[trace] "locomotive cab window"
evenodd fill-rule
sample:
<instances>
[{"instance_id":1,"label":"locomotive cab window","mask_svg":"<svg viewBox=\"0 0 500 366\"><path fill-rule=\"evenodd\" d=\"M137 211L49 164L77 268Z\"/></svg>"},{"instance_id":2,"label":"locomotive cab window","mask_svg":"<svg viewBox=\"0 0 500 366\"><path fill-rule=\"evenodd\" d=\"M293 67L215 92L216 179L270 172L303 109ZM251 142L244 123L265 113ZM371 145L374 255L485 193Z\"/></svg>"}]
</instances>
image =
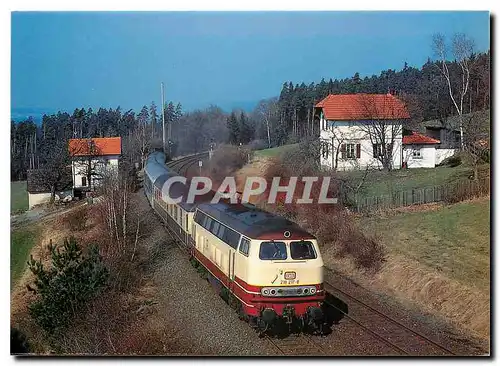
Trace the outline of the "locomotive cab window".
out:
<instances>
[{"instance_id":1,"label":"locomotive cab window","mask_svg":"<svg viewBox=\"0 0 500 366\"><path fill-rule=\"evenodd\" d=\"M260 260L283 260L287 258L286 246L284 242L278 242L272 241L274 242L262 242L260 246L259 255Z\"/></svg>"},{"instance_id":2,"label":"locomotive cab window","mask_svg":"<svg viewBox=\"0 0 500 366\"><path fill-rule=\"evenodd\" d=\"M245 254L243 255L248 256L250 244L250 240L246 238L242 238L240 244L239 249L240 253Z\"/></svg>"},{"instance_id":3,"label":"locomotive cab window","mask_svg":"<svg viewBox=\"0 0 500 366\"><path fill-rule=\"evenodd\" d=\"M296 260L311 259L315 259L316 255L313 244L309 241L295 241L290 243L290 252L292 259Z\"/></svg>"}]
</instances>

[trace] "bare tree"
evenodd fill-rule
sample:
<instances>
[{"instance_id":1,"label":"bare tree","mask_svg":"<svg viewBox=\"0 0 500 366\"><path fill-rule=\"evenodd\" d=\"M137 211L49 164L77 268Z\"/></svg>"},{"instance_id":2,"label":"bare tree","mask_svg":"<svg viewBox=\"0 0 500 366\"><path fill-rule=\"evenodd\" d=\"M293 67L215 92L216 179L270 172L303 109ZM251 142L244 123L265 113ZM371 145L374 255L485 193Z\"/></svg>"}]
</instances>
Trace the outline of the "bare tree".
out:
<instances>
[{"instance_id":1,"label":"bare tree","mask_svg":"<svg viewBox=\"0 0 500 366\"><path fill-rule=\"evenodd\" d=\"M394 152L402 149L401 142L403 126L403 122L407 120L409 116L404 106L401 102L391 95L386 95L360 94L358 97L358 106L367 120L360 123L359 128L371 142L373 150L373 156L387 171L391 171L394 167Z\"/></svg>"},{"instance_id":2,"label":"bare tree","mask_svg":"<svg viewBox=\"0 0 500 366\"><path fill-rule=\"evenodd\" d=\"M267 137L268 143L268 147L271 147L271 134L270 132L272 123L277 119L278 113L278 102L276 98L261 101L257 106L256 109L257 114L262 118L266 126Z\"/></svg>"},{"instance_id":3,"label":"bare tree","mask_svg":"<svg viewBox=\"0 0 500 366\"><path fill-rule=\"evenodd\" d=\"M132 133L133 140L132 145L135 149L140 157L141 164L141 168L143 168L148 154L151 150L151 142L152 142L149 138L148 134L146 133L147 127L145 123L141 123Z\"/></svg>"},{"instance_id":4,"label":"bare tree","mask_svg":"<svg viewBox=\"0 0 500 366\"><path fill-rule=\"evenodd\" d=\"M451 75L449 67L447 63L447 46L443 34L435 34L433 38L433 44L435 52L439 58L439 68L447 83L450 97L457 112L459 117L459 122L461 145L462 151L465 147L464 138L464 123L463 119L464 105L464 99L469 87L470 75L470 71L472 67L472 61L471 56L474 50L474 42L464 34L459 33L454 35L452 42L452 52L455 59L460 68L457 77L459 83L454 83L454 75Z\"/></svg>"},{"instance_id":5,"label":"bare tree","mask_svg":"<svg viewBox=\"0 0 500 366\"><path fill-rule=\"evenodd\" d=\"M464 142L464 147L466 155L470 158L473 169L473 179L478 180L478 167L481 162L489 161L490 139L489 127L485 121L481 120L481 116L477 113L472 113L463 116Z\"/></svg>"},{"instance_id":6,"label":"bare tree","mask_svg":"<svg viewBox=\"0 0 500 366\"><path fill-rule=\"evenodd\" d=\"M136 254L137 243L142 234L141 229L144 223L147 218L140 213L140 209L133 204L133 196L131 193L133 189L133 181L125 174L111 174L108 172L103 174L102 183L97 189L102 198L98 206L98 213L102 220L106 226L106 233L109 240L107 245L103 248L105 256L109 258L120 258L124 255L133 261Z\"/></svg>"}]
</instances>

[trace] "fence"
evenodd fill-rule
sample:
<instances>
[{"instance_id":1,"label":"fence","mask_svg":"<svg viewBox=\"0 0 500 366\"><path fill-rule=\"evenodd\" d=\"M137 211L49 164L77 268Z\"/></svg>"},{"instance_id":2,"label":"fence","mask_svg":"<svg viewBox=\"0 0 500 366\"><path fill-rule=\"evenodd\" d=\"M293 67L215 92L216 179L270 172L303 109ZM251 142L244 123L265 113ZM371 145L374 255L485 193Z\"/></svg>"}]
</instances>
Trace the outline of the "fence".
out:
<instances>
[{"instance_id":1,"label":"fence","mask_svg":"<svg viewBox=\"0 0 500 366\"><path fill-rule=\"evenodd\" d=\"M395 192L390 195L368 197L354 196L353 208L358 212L370 212L375 211L428 203L441 202L453 203L473 198L485 196L490 193L490 182L489 178L482 178L475 181L466 179L443 185Z\"/></svg>"}]
</instances>

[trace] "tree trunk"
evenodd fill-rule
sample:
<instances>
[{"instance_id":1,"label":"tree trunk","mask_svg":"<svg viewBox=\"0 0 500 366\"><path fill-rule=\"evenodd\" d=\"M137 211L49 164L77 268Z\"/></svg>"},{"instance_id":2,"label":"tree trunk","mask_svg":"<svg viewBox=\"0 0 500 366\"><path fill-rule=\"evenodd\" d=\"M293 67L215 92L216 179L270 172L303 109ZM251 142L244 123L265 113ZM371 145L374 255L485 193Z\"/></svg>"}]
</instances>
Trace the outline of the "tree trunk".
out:
<instances>
[{"instance_id":1,"label":"tree trunk","mask_svg":"<svg viewBox=\"0 0 500 366\"><path fill-rule=\"evenodd\" d=\"M55 201L55 184L52 184L51 187L51 191L50 204L53 204Z\"/></svg>"}]
</instances>

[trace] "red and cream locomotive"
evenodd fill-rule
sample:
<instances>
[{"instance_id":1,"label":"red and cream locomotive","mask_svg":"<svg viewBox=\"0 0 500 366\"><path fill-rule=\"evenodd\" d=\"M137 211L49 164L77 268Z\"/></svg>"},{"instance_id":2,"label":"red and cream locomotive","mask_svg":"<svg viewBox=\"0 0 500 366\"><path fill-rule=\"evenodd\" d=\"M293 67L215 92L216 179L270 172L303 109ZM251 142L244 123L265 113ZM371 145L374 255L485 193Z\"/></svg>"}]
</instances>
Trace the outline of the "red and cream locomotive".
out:
<instances>
[{"instance_id":1,"label":"red and cream locomotive","mask_svg":"<svg viewBox=\"0 0 500 366\"><path fill-rule=\"evenodd\" d=\"M325 322L322 307L325 296L323 285L323 263L318 245L315 237L288 220L261 210L250 204L231 204L227 202L211 203L214 193L199 196L194 203L186 203L184 199L174 205L168 198L186 197L188 187L178 182L171 185L164 184L168 179L179 175L165 166L163 153L155 152L150 155L146 163L144 179L145 193L153 208L180 242L187 247L195 263L202 266L207 273L209 281L239 312L240 316L263 331L282 323L321 332Z\"/></svg>"}]
</instances>

